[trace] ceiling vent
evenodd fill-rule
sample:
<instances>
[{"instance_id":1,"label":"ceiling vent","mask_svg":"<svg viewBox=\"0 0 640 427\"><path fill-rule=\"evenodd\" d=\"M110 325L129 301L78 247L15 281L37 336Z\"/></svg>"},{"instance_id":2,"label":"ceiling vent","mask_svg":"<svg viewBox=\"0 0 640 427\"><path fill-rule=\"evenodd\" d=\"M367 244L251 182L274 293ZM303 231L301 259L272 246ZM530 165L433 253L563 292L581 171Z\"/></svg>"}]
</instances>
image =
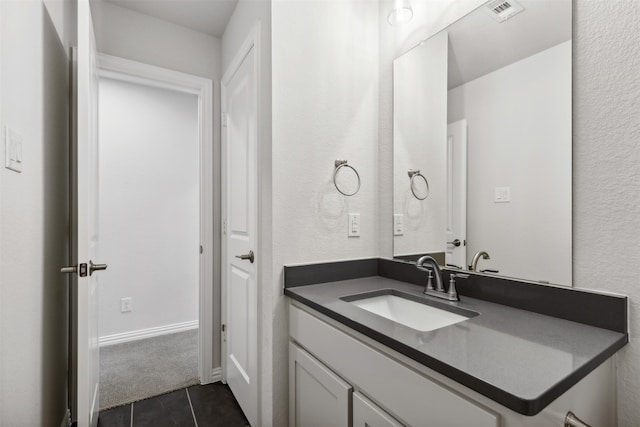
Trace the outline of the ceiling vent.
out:
<instances>
[{"instance_id":1,"label":"ceiling vent","mask_svg":"<svg viewBox=\"0 0 640 427\"><path fill-rule=\"evenodd\" d=\"M503 22L521 12L524 11L524 7L514 0L497 0L489 2L486 6L485 5L487 13L491 15L496 22Z\"/></svg>"}]
</instances>

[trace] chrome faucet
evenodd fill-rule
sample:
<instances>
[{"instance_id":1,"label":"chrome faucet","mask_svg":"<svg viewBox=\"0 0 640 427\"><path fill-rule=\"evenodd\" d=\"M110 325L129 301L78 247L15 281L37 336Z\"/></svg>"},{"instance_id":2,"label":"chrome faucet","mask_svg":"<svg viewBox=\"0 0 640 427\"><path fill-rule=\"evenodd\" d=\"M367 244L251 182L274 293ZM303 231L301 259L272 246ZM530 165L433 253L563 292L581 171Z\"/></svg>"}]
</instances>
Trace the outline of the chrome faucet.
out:
<instances>
[{"instance_id":1,"label":"chrome faucet","mask_svg":"<svg viewBox=\"0 0 640 427\"><path fill-rule=\"evenodd\" d=\"M428 273L427 283L424 292L424 294L451 301L458 301L459 298L455 289L454 279L456 276L452 274L450 286L450 292L447 293L444 288L442 281L442 272L436 260L432 257L427 255L422 257L417 261L416 265L418 269L427 271ZM467 275L458 274L457 277L464 277ZM435 289L433 285L434 275L435 277ZM423 265L428 263L428 266Z\"/></svg>"},{"instance_id":2,"label":"chrome faucet","mask_svg":"<svg viewBox=\"0 0 640 427\"><path fill-rule=\"evenodd\" d=\"M477 271L477 265L480 259L481 258L487 260L491 259L488 253L484 251L478 251L474 256L469 266L469 270L472 271Z\"/></svg>"}]
</instances>

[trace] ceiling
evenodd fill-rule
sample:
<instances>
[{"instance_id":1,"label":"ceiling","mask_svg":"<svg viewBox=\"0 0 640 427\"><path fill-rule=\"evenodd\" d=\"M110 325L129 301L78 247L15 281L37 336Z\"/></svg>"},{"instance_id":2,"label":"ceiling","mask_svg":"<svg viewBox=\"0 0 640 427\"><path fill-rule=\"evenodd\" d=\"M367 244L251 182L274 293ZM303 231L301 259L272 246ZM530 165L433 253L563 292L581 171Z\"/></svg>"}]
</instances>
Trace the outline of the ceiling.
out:
<instances>
[{"instance_id":1,"label":"ceiling","mask_svg":"<svg viewBox=\"0 0 640 427\"><path fill-rule=\"evenodd\" d=\"M228 21L234 10L238 0L103 0L109 3L185 27L216 37L222 37Z\"/></svg>"}]
</instances>

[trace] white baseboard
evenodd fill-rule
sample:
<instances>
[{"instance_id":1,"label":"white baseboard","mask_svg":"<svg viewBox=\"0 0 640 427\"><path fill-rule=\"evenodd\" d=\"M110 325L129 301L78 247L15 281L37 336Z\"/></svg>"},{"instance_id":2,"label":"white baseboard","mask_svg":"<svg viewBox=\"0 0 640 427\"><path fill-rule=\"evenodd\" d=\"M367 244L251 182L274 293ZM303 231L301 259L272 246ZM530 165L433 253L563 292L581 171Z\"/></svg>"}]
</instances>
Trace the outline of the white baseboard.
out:
<instances>
[{"instance_id":1,"label":"white baseboard","mask_svg":"<svg viewBox=\"0 0 640 427\"><path fill-rule=\"evenodd\" d=\"M70 409L67 409L64 416L60 426L63 427L70 427L71 425L71 416Z\"/></svg>"},{"instance_id":2,"label":"white baseboard","mask_svg":"<svg viewBox=\"0 0 640 427\"><path fill-rule=\"evenodd\" d=\"M222 381L222 371L221 367L216 367L218 368L214 368L211 374L211 382L213 383L217 382Z\"/></svg>"},{"instance_id":3,"label":"white baseboard","mask_svg":"<svg viewBox=\"0 0 640 427\"><path fill-rule=\"evenodd\" d=\"M99 337L99 346L106 346L143 339L167 334L181 332L198 328L199 324L198 320L179 323L157 327L133 331Z\"/></svg>"}]
</instances>

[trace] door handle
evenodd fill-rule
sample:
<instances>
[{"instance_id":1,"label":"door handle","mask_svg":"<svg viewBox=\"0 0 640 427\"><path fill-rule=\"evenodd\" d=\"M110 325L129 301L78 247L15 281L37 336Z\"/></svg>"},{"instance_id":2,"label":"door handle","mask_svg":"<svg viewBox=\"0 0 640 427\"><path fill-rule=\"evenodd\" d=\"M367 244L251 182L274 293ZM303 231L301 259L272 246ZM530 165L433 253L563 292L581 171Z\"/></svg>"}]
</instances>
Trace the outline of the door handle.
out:
<instances>
[{"instance_id":1,"label":"door handle","mask_svg":"<svg viewBox=\"0 0 640 427\"><path fill-rule=\"evenodd\" d=\"M66 266L61 268L61 273L65 273L69 274L78 273L81 277L85 277L87 274L87 264L81 263L78 270L78 266ZM91 260L89 263L89 275L92 275L94 271L99 271L107 269L107 264L94 264Z\"/></svg>"},{"instance_id":2,"label":"door handle","mask_svg":"<svg viewBox=\"0 0 640 427\"><path fill-rule=\"evenodd\" d=\"M458 239L456 239L450 242L447 242L447 244L451 244L456 247L459 247L461 245L461 241Z\"/></svg>"},{"instance_id":3,"label":"door handle","mask_svg":"<svg viewBox=\"0 0 640 427\"><path fill-rule=\"evenodd\" d=\"M90 259L89 268L89 275L92 275L94 271L99 271L108 269L107 268L107 264L94 264Z\"/></svg>"},{"instance_id":4,"label":"door handle","mask_svg":"<svg viewBox=\"0 0 640 427\"><path fill-rule=\"evenodd\" d=\"M248 260L252 263L254 263L254 253L251 249L249 253L249 254L235 256L238 258L242 260Z\"/></svg>"},{"instance_id":5,"label":"door handle","mask_svg":"<svg viewBox=\"0 0 640 427\"><path fill-rule=\"evenodd\" d=\"M66 267L62 267L60 271L62 273L77 273L77 266L64 266Z\"/></svg>"}]
</instances>

